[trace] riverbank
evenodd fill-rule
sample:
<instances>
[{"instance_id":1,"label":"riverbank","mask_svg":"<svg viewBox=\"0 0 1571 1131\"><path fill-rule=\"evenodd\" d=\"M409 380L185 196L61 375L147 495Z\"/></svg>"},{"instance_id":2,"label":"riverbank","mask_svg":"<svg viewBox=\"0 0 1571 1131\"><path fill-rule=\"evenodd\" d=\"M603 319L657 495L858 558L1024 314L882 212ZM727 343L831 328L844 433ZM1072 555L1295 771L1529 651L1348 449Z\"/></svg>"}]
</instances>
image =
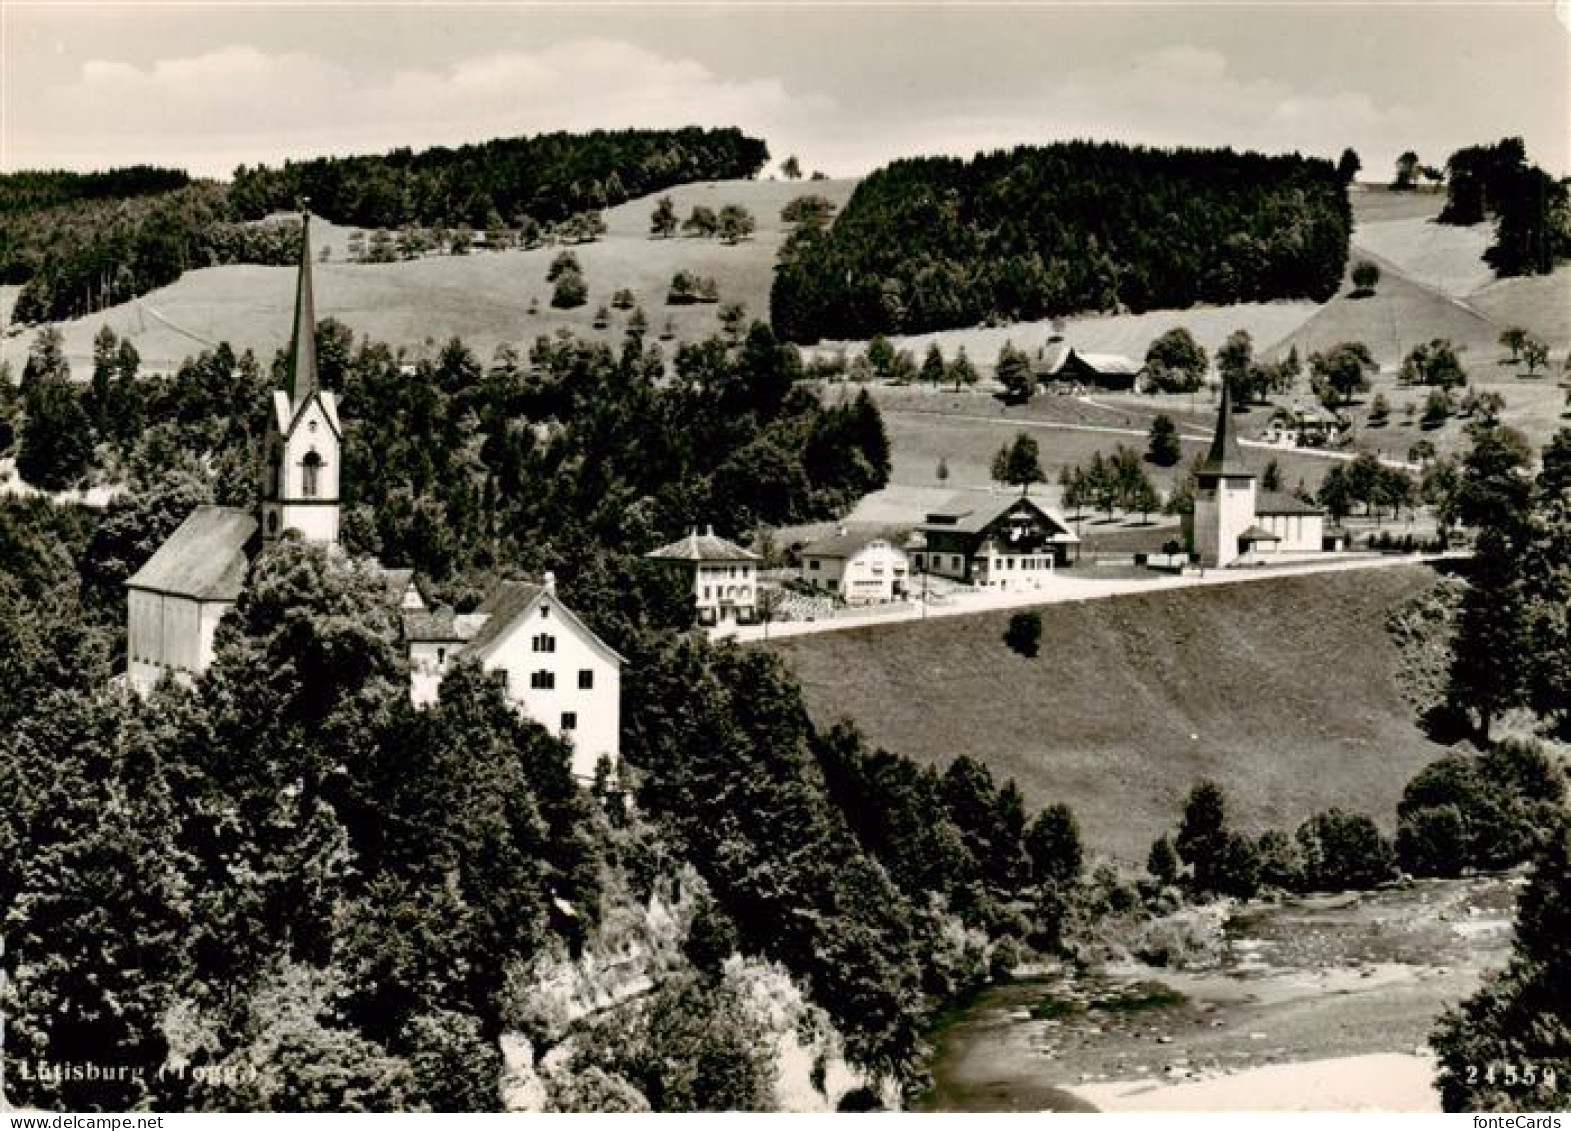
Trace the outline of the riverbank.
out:
<instances>
[{"instance_id":1,"label":"riverbank","mask_svg":"<svg viewBox=\"0 0 1571 1131\"><path fill-rule=\"evenodd\" d=\"M1233 911L1214 952L1173 970L1126 959L1091 972L1060 971L988 989L970 1006L949 1016L934 1035L933 1090L914 1106L925 1111L1253 1111L1438 1111L1427 1041L1437 1016L1475 991L1485 971L1502 965L1508 955L1517 876L1421 882L1404 889L1246 905Z\"/></svg>"}]
</instances>

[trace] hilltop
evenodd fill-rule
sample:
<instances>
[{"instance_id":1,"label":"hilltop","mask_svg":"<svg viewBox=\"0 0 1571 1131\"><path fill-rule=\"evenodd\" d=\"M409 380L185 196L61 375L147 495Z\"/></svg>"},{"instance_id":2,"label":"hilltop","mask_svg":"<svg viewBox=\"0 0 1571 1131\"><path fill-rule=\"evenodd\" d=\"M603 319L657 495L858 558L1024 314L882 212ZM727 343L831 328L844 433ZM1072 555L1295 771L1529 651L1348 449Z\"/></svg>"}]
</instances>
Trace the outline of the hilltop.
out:
<instances>
[{"instance_id":1,"label":"hilltop","mask_svg":"<svg viewBox=\"0 0 1571 1131\"><path fill-rule=\"evenodd\" d=\"M572 310L553 310L545 272L561 246L442 256L385 264L357 264L344 261L350 228L313 221L313 246L329 248L329 257L314 270L319 316L337 318L361 335L416 350L459 336L484 360L504 341L526 348L538 336L565 326L584 337L620 341L629 312L616 311L608 330L593 329L595 311L620 288L631 289L657 335L669 316L678 339L701 338L719 330L717 304L668 307L664 302L672 276L681 269L716 279L721 303L742 302L752 317L766 317L774 263L786 230L778 214L795 197L815 192L842 206L855 186L855 181L736 181L694 183L624 203L606 211L607 234L596 242L572 246L590 290L587 304ZM132 340L149 369L169 370L213 341L228 340L238 351L249 348L268 356L283 345L293 301L293 268L232 265L189 271L175 283L95 315L60 324L75 377L87 377L93 337L104 324ZM733 202L750 210L758 223L753 238L731 247L709 238L650 239L649 217L660 195L669 195L681 219L697 204L716 209ZM25 333L5 340L0 353L19 372L32 336Z\"/></svg>"},{"instance_id":2,"label":"hilltop","mask_svg":"<svg viewBox=\"0 0 1571 1131\"><path fill-rule=\"evenodd\" d=\"M1009 613L982 614L797 637L770 643L801 680L810 712L821 725L849 716L872 742L926 763L944 765L961 751L985 761L996 776L1016 778L1031 809L1060 800L1074 807L1090 848L1141 864L1152 840L1177 821L1183 797L1198 778L1211 777L1224 785L1244 824L1254 829L1294 826L1312 812L1333 806L1369 813L1389 832L1402 789L1417 769L1442 751L1418 730L1397 686L1398 650L1383 628L1388 612L1434 584L1432 570L1417 566L1281 579L1043 607L1042 656L1025 660L1002 644Z\"/></svg>"}]
</instances>

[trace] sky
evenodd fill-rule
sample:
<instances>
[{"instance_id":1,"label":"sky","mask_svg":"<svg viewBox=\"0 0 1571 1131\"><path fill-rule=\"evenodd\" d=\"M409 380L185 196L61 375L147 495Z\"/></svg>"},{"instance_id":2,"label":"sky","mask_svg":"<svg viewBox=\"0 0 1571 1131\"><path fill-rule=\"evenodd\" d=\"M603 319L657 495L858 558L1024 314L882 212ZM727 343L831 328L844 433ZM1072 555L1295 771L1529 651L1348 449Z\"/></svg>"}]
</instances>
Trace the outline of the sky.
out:
<instances>
[{"instance_id":1,"label":"sky","mask_svg":"<svg viewBox=\"0 0 1571 1131\"><path fill-rule=\"evenodd\" d=\"M852 177L899 156L974 151L1079 137L1162 145L1213 145L1336 157L1346 145L1359 152L1367 179L1383 179L1404 149L1437 166L1456 148L1522 135L1532 158L1559 176L1571 172L1571 0L1495 3L1220 0L1207 4L1145 3L697 3L260 3L232 2L92 3L0 0L0 171L161 163L224 179L238 164L465 142L561 129L735 125L767 141L776 161L796 153L805 169Z\"/></svg>"}]
</instances>

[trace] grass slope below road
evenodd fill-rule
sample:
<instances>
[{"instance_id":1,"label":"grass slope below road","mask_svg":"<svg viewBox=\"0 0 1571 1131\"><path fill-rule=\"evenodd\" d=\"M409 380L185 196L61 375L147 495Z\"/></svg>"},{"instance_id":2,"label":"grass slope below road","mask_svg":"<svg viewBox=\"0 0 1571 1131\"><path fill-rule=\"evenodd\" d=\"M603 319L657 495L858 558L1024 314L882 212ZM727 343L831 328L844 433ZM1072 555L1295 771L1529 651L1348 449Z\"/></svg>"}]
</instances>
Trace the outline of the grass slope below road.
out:
<instances>
[{"instance_id":1,"label":"grass slope below road","mask_svg":"<svg viewBox=\"0 0 1571 1131\"><path fill-rule=\"evenodd\" d=\"M821 725L848 716L872 742L925 763L944 765L963 752L984 761L997 776L1016 778L1032 809L1060 800L1073 806L1090 848L1142 864L1151 840L1176 824L1185 792L1201 777L1221 782L1246 828L1292 827L1313 812L1334 806L1369 813L1389 832L1403 787L1419 767L1442 752L1417 729L1395 681L1399 652L1383 627L1388 611L1431 586L1435 575L1423 566L1289 578L1044 607L1042 656L1022 659L1001 642L1010 614L1000 612L797 637L771 643L801 679L810 712Z\"/></svg>"}]
</instances>

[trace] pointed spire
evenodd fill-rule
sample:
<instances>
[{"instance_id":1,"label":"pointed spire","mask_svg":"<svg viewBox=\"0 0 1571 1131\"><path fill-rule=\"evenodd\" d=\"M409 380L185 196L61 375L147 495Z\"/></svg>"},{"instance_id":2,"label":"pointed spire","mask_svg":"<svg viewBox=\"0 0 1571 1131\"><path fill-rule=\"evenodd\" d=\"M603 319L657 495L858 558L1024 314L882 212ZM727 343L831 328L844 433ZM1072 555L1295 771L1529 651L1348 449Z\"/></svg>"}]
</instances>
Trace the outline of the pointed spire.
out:
<instances>
[{"instance_id":1,"label":"pointed spire","mask_svg":"<svg viewBox=\"0 0 1571 1131\"><path fill-rule=\"evenodd\" d=\"M302 202L301 256L299 266L295 314L289 364L288 386L291 408L295 411L318 390L318 375L316 345L314 336L316 323L311 270L311 251L309 233L309 213Z\"/></svg>"},{"instance_id":2,"label":"pointed spire","mask_svg":"<svg viewBox=\"0 0 1571 1131\"><path fill-rule=\"evenodd\" d=\"M1230 385L1224 378L1222 386L1217 426L1208 456L1200 470L1202 474L1253 477L1253 473L1245 463L1238 440L1232 412Z\"/></svg>"}]
</instances>

